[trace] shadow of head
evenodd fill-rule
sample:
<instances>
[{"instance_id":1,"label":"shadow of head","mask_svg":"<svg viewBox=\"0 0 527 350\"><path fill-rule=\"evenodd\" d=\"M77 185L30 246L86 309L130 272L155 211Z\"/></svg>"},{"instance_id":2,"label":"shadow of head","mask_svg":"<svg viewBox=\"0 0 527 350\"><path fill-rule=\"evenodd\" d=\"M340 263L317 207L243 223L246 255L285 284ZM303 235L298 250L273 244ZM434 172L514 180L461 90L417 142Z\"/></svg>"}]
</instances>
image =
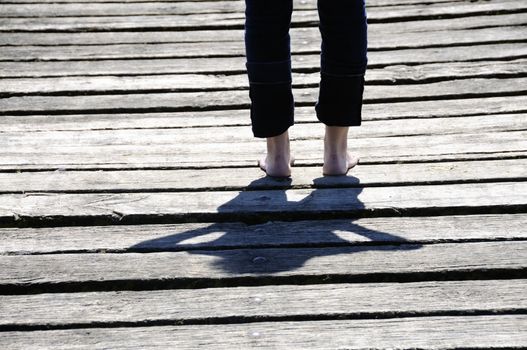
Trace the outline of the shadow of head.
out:
<instances>
[{"instance_id":1,"label":"shadow of head","mask_svg":"<svg viewBox=\"0 0 527 350\"><path fill-rule=\"evenodd\" d=\"M417 249L421 245L410 242L399 236L385 232L365 227L355 223L367 209L358 197L364 188L358 187L359 179L349 176L339 178L335 177L314 179L315 188L302 188L294 189L290 179L280 180L266 177L253 181L241 191L237 193L233 192L233 198L217 207L218 222L208 225L180 225L187 228L170 235L141 242L130 248L135 251L186 251L190 254L214 256L211 268L220 270L229 274L265 274L296 270L304 265L308 260L318 257L352 254L361 255L372 251L385 252L387 257L394 252ZM334 188L338 182L341 188Z\"/></svg>"}]
</instances>

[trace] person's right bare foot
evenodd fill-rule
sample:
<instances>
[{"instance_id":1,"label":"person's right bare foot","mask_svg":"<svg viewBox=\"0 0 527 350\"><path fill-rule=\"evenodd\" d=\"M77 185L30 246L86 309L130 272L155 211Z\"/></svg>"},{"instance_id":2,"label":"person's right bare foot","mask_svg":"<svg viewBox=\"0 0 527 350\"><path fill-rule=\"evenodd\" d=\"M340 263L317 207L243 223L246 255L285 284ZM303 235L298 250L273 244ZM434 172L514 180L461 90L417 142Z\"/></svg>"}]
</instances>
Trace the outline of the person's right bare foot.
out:
<instances>
[{"instance_id":1,"label":"person's right bare foot","mask_svg":"<svg viewBox=\"0 0 527 350\"><path fill-rule=\"evenodd\" d=\"M287 131L277 136L267 138L267 154L258 161L259 166L268 176L277 177L289 177L291 174L291 164L292 162L290 154L290 146L288 132Z\"/></svg>"},{"instance_id":2,"label":"person's right bare foot","mask_svg":"<svg viewBox=\"0 0 527 350\"><path fill-rule=\"evenodd\" d=\"M330 176L344 175L358 163L358 157L351 155L347 149L347 140L349 127L342 127L326 126L326 131L324 141L324 154L323 175Z\"/></svg>"}]
</instances>

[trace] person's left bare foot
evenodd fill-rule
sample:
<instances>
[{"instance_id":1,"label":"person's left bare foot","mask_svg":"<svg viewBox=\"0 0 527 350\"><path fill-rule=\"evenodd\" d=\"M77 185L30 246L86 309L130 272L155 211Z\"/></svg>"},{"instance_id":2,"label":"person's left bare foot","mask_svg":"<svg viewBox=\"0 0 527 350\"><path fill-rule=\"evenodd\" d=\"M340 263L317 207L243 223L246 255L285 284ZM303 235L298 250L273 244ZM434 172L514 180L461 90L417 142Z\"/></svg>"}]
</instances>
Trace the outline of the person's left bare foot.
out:
<instances>
[{"instance_id":1,"label":"person's left bare foot","mask_svg":"<svg viewBox=\"0 0 527 350\"><path fill-rule=\"evenodd\" d=\"M347 147L348 127L342 127L326 126L326 131L324 141L324 154L323 175L328 176L346 175L349 170L358 164L359 159L348 152Z\"/></svg>"},{"instance_id":2,"label":"person's left bare foot","mask_svg":"<svg viewBox=\"0 0 527 350\"><path fill-rule=\"evenodd\" d=\"M323 168L323 175L327 176L331 176L346 175L350 169L357 165L359 160L358 157L352 155L347 151L345 155L339 154L331 154L325 155L325 158Z\"/></svg>"}]
</instances>

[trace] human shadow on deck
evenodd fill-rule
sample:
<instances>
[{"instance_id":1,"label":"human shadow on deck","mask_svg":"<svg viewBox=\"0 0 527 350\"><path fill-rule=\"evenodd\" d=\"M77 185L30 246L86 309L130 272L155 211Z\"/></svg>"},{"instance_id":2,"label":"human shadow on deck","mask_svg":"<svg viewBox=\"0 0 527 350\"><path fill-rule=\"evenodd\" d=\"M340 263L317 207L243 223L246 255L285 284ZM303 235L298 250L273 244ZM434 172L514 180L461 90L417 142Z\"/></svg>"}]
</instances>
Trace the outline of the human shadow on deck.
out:
<instances>
[{"instance_id":1,"label":"human shadow on deck","mask_svg":"<svg viewBox=\"0 0 527 350\"><path fill-rule=\"evenodd\" d=\"M390 233L370 229L354 223L357 217L366 214L365 206L358 197L362 191L361 187L334 188L330 185L336 178L320 178L313 180L318 189L288 190L292 180L275 180L265 177L252 182L234 198L217 208L218 220L230 219L238 222L218 222L202 228L190 230L142 242L129 248L134 251L186 251L191 254L211 255L217 257L213 267L230 274L274 273L294 270L301 267L309 260L316 257L355 253L374 250L384 251L411 250L421 248L420 244L407 241L402 237ZM340 178L340 183L359 184L359 179L350 176ZM241 222L255 220L265 221L258 224L244 224ZM328 220L337 218L343 220Z\"/></svg>"}]
</instances>

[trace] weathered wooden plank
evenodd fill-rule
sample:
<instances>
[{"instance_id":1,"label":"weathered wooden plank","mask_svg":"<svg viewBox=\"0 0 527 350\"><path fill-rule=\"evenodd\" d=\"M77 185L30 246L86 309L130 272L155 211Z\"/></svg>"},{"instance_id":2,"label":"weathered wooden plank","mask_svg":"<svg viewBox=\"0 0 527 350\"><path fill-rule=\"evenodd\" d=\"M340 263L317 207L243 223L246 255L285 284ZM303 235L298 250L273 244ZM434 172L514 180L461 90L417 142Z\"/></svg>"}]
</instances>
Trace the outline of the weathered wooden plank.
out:
<instances>
[{"instance_id":1,"label":"weathered wooden plank","mask_svg":"<svg viewBox=\"0 0 527 350\"><path fill-rule=\"evenodd\" d=\"M19 57L29 60L33 57L38 57L46 59L62 59L109 58L112 53L119 56L128 55L137 55L137 51L142 51L146 44L151 50L155 50L161 53L169 51L186 51L188 56L198 54L202 56L217 55L229 55L236 54L243 55L245 49L240 35L237 41L222 42L221 40L210 43L197 42L187 35L186 39L193 42L187 42L176 44L173 38L170 43L147 44L143 41L137 44L121 44L109 45L105 43L87 46L71 45L36 46L10 46L3 48L1 60L15 60ZM526 39L524 28L514 27L507 27L503 28L477 29L462 31L442 31L426 33L394 34L379 33L370 38L369 50L384 49L400 49L420 47L449 45L454 42L458 45L467 44L503 43ZM319 51L320 41L318 31L309 30L310 36L304 33L294 40L292 46L293 53L309 53ZM164 32L162 37L168 35ZM422 40L423 36L427 40ZM18 40L15 36L14 40Z\"/></svg>"},{"instance_id":2,"label":"weathered wooden plank","mask_svg":"<svg viewBox=\"0 0 527 350\"><path fill-rule=\"evenodd\" d=\"M134 3L141 2L139 3L150 2L159 2L164 0L0 0L0 3L12 4L43 3L87 3L85 2L95 3L99 2L100 3ZM218 0L169 0L172 2L205 2L216 1ZM417 0L396 0L397 3L407 3L420 2ZM374 3L379 3L383 4L387 0L373 0ZM225 1L241 1L239 0L222 0ZM445 0L439 0L442 1L447 1ZM456 1L461 1L459 0L453 0ZM433 1L429 0L427 1Z\"/></svg>"},{"instance_id":3,"label":"weathered wooden plank","mask_svg":"<svg viewBox=\"0 0 527 350\"><path fill-rule=\"evenodd\" d=\"M112 2L122 3L147 2L158 2L164 0L0 0L0 3L12 4L37 3L84 3L88 2L92 3L103 2L101 3ZM186 1L195 2L204 2L217 1L215 0L169 0L172 2L188 2ZM408 2L411 3L418 0L396 0L397 4L398 2L404 3ZM371 2L378 3L385 3L386 0L374 0ZM241 1L239 0L222 0L225 1ZM456 1L461 1L459 0L453 0ZM427 1L433 1L429 0Z\"/></svg>"},{"instance_id":4,"label":"weathered wooden plank","mask_svg":"<svg viewBox=\"0 0 527 350\"><path fill-rule=\"evenodd\" d=\"M79 4L74 2L66 3L46 3L12 4L0 3L0 17L21 17L26 18L37 17L55 17L118 16L151 15L179 15L244 12L245 6L244 1L215 1L204 4L197 2L146 2L136 3L128 2L114 3L110 2L88 3ZM378 8L368 6L372 18L376 19L380 14L387 13L402 12L412 14L436 13L465 14L470 14L473 8L465 5L466 3L457 1L446 4L439 2L428 2L424 7L422 3L412 4L400 4L396 2L387 7ZM316 10L316 2L300 1L294 1L294 11L311 10ZM499 2L495 1L494 6L488 7L492 11L503 6L498 6ZM424 8L429 11L417 11Z\"/></svg>"},{"instance_id":5,"label":"weathered wooden plank","mask_svg":"<svg viewBox=\"0 0 527 350\"><path fill-rule=\"evenodd\" d=\"M0 117L0 133L62 130L85 130L120 129L133 128L137 129L148 128L172 128L250 125L248 109L231 110L155 113L74 114L70 115L7 115ZM411 118L451 118L467 116L487 116L496 114L496 120L507 113L522 113L527 112L527 104L523 96L509 96L505 97L489 97L474 99L453 99L444 104L436 101L418 101L383 104L364 104L363 109L364 127L371 121L389 120ZM297 124L315 122L313 107L296 107L295 112L295 120ZM359 128L353 130L353 135L360 133ZM415 128L419 127L420 123L416 123ZM290 130L294 132L296 126Z\"/></svg>"},{"instance_id":6,"label":"weathered wooden plank","mask_svg":"<svg viewBox=\"0 0 527 350\"><path fill-rule=\"evenodd\" d=\"M25 18L36 17L54 17L117 16L150 15L180 15L201 14L243 12L245 8L244 1L214 1L204 4L197 2L154 2L132 3L123 2L119 3L84 3L82 4L74 3L18 4L4 4L0 3L0 9L1 17L21 17ZM312 10L316 9L316 4L305 2L295 1L295 10Z\"/></svg>"},{"instance_id":7,"label":"weathered wooden plank","mask_svg":"<svg viewBox=\"0 0 527 350\"><path fill-rule=\"evenodd\" d=\"M140 326L146 323L162 322L166 323L217 322L224 320L253 320L257 318L261 322L271 317L276 318L310 317L351 318L368 316L378 318L403 314L407 317L413 314L448 313L498 313L527 308L527 301L523 294L527 287L527 280L489 280L483 281L421 282L417 283L335 284L302 286L272 286L200 289L190 290L77 293L68 294L62 293L16 296L0 295L0 328L27 327L44 329L51 327L83 326L122 323Z\"/></svg>"},{"instance_id":8,"label":"weathered wooden plank","mask_svg":"<svg viewBox=\"0 0 527 350\"><path fill-rule=\"evenodd\" d=\"M263 155L265 146L263 142L255 139L249 142L236 142L237 147L233 149L233 140L222 142L202 142L188 139L178 140L178 129L166 134L161 130L144 130L146 138L135 139L121 136L115 131L101 131L87 132L64 132L46 133L48 137L34 133L29 137L22 135L12 135L4 141L7 145L0 156L0 168L5 169L70 169L151 168L166 167L178 169L187 167L198 168L246 166L255 166L257 158ZM470 159L494 159L501 157L522 157L526 156L527 142L526 131L512 131L499 133L491 132L486 133L439 135L401 136L397 137L349 139L350 149L356 150L362 162L392 163L396 161L440 161ZM323 152L323 141L311 140L295 140L293 151L298 165L307 165L320 164ZM105 133L110 137L102 137Z\"/></svg>"},{"instance_id":9,"label":"weathered wooden plank","mask_svg":"<svg viewBox=\"0 0 527 350\"><path fill-rule=\"evenodd\" d=\"M393 215L418 213L423 214L480 212L494 210L516 210L525 206L527 202L527 182L496 182L495 183L431 185L427 186L404 186L349 188L300 189L255 191L183 192L67 194L45 193L11 194L0 195L0 221L6 224L65 222L107 222L132 223L139 220L158 222L169 219L173 222L201 219L213 220L260 220L272 218L276 220L287 218L304 218L316 212L318 217L352 216ZM255 179L255 183L265 180Z\"/></svg>"},{"instance_id":10,"label":"weathered wooden plank","mask_svg":"<svg viewBox=\"0 0 527 350\"><path fill-rule=\"evenodd\" d=\"M36 3L85 3L88 1L91 3L134 3L141 2L139 3L152 2L158 2L161 0L37 0L0 0L0 3L13 4ZM367 6L390 6L396 4L400 5L405 4L428 4L442 2L446 2L463 1L465 0L369 0ZM169 0L172 2L209 2L212 0ZM294 0L296 3L303 0ZM241 1L239 0L229 0L232 1Z\"/></svg>"},{"instance_id":11,"label":"weathered wooden plank","mask_svg":"<svg viewBox=\"0 0 527 350\"><path fill-rule=\"evenodd\" d=\"M135 94L122 94L78 96L17 96L0 99L0 115L18 114L59 113L76 114L80 112L157 112L220 109L231 109L248 108L250 104L248 90L229 90L227 91L204 91L180 93L171 92L165 93L151 93L147 95ZM527 78L492 79L475 78L477 79L458 79L421 84L397 85L374 85L364 89L364 103L397 102L422 100L485 97L504 95L524 95L527 91ZM318 88L308 88L293 89L294 98L297 105L315 104L318 96Z\"/></svg>"},{"instance_id":12,"label":"weathered wooden plank","mask_svg":"<svg viewBox=\"0 0 527 350\"><path fill-rule=\"evenodd\" d=\"M118 59L123 58L143 59L162 58L236 56L245 56L245 50L244 45L241 39L237 41L207 43L197 42L146 44L141 43L133 44L98 45L26 46L3 46L0 57L0 61L66 60ZM512 44L497 43L507 52L484 52L485 44L463 46L455 45L446 50L440 45L428 45L432 46L440 46L435 48L414 48L410 45L409 49L391 50L398 47L381 48L368 53L372 60L369 64L374 66L398 63L413 63L442 62L448 57L457 57L449 60L474 60L473 54L482 53L478 60L494 58L525 57L525 43L519 42L515 44L517 52L510 51ZM320 40L303 40L298 42L292 42L292 54L312 54L320 51ZM520 31L511 36L517 38L524 36ZM439 57L425 57L436 52ZM412 60L407 62L401 59L408 56ZM444 36L443 42L448 42L448 38ZM395 55L390 61L390 55ZM389 51L381 51L386 48Z\"/></svg>"},{"instance_id":13,"label":"weathered wooden plank","mask_svg":"<svg viewBox=\"0 0 527 350\"><path fill-rule=\"evenodd\" d=\"M405 47L460 43L468 43L503 40L511 40L523 37L516 29L527 22L527 12L509 15L482 16L459 19L447 19L427 21L426 26L420 21L412 21L404 22L404 27L401 23L369 24L368 41L369 49L396 47ZM230 29L202 30L198 28L191 31L149 31L127 32L84 32L54 33L38 32L34 33L16 32L7 32L0 34L0 45L11 45L15 46L30 45L83 45L106 44L141 43L210 42L227 41L243 41L243 30L237 29ZM294 27L289 30L293 44L308 40L320 40L319 32L317 27L308 27L298 28ZM447 27L450 40L444 34ZM412 38L419 38L418 42L412 42Z\"/></svg>"},{"instance_id":14,"label":"weathered wooden plank","mask_svg":"<svg viewBox=\"0 0 527 350\"><path fill-rule=\"evenodd\" d=\"M526 329L527 318L523 315L506 315L499 316L425 317L379 320L342 320L291 322L267 322L243 324L222 325L145 327L102 329L83 329L52 331L18 332L5 332L0 340L0 344L13 350L22 349L91 349L125 348L130 349L157 349L176 348L184 350L193 350L202 348L229 349L237 348L250 349L315 349L319 350L408 348L431 349L476 348L519 348L527 346Z\"/></svg>"},{"instance_id":15,"label":"weathered wooden plank","mask_svg":"<svg viewBox=\"0 0 527 350\"><path fill-rule=\"evenodd\" d=\"M120 5L113 11L122 11L117 14L93 17L74 17L0 18L0 31L39 31L52 30L67 31L90 30L102 30L159 29L190 29L198 27L217 28L225 27L229 28L242 27L245 19L243 12L210 13L165 15L162 8L157 10L158 15L146 15L130 13L125 16L121 15L124 5ZM368 10L368 22L375 23L401 21L434 19L444 17L459 17L524 12L527 6L524 2L500 0L473 3L459 2L431 4L424 6L407 5L383 7L374 7ZM316 10L305 10L301 11L294 11L292 21L293 25L312 24L318 23L318 14ZM107 7L117 7L112 4L108 4ZM145 3L141 6L146 6L150 3ZM65 5L56 4L57 7Z\"/></svg>"},{"instance_id":16,"label":"weathered wooden plank","mask_svg":"<svg viewBox=\"0 0 527 350\"><path fill-rule=\"evenodd\" d=\"M35 45L42 46L73 45L85 45L137 43L149 44L164 43L203 42L209 43L218 42L243 41L243 30L232 29L234 30L213 30L142 32L109 32L37 33L15 32L3 33L0 37L0 45L19 46ZM435 45L449 45L467 43L478 43L517 40L525 39L525 33L517 26L509 26L501 27L451 30L447 33L443 30L428 31L424 32L391 32L389 27L383 26L376 30L376 25L372 24L368 36L368 49L416 47ZM303 41L320 41L320 35L317 27L307 27L305 28L290 28L290 35L294 46ZM416 38L420 38L419 42L410 42ZM502 15L506 19L513 15ZM515 14L514 18L518 21Z\"/></svg>"},{"instance_id":17,"label":"weathered wooden plank","mask_svg":"<svg viewBox=\"0 0 527 350\"><path fill-rule=\"evenodd\" d=\"M420 243L463 242L493 240L523 240L527 238L527 233L525 229L526 214L501 214L499 215L480 215L370 218L335 220L309 220L286 222L274 221L253 225L238 222L220 223L201 223L124 225L59 227L23 228L0 228L0 254L26 254L96 252L127 252L200 250L238 248L247 248L317 246L340 246L400 243Z\"/></svg>"},{"instance_id":18,"label":"weathered wooden plank","mask_svg":"<svg viewBox=\"0 0 527 350\"><path fill-rule=\"evenodd\" d=\"M21 151L24 146L31 147L41 147L45 145L52 149L56 146L64 147L87 145L85 146L103 145L108 146L125 144L132 145L154 145L180 143L192 144L201 143L202 135L207 135L206 139L208 143L221 143L226 144L230 142L240 143L255 142L249 126L233 126L226 129L222 126L217 127L210 127L171 129L165 127L137 129L66 131L45 131L33 132L29 130L21 132L3 132L1 140L5 142L4 152ZM400 119L365 121L361 127L352 129L352 139L410 136L462 134L473 134L478 133L524 131L527 114L523 113L507 114L467 117L429 118L421 120L417 126L415 119ZM315 125L320 126L318 122L298 124L290 129L290 137L291 141L322 140L324 135L324 127L312 127ZM31 128L33 122L26 127Z\"/></svg>"},{"instance_id":19,"label":"weathered wooden plank","mask_svg":"<svg viewBox=\"0 0 527 350\"><path fill-rule=\"evenodd\" d=\"M256 179L264 177L264 173L256 167L244 168L158 170L82 171L44 171L38 172L0 173L0 193L59 192L92 192L105 191L112 192L169 191L224 190L241 190ZM361 186L438 184L442 183L517 180L526 180L527 159L502 159L498 160L420 163L406 164L362 164L353 169L348 177L328 177L320 180L321 171L320 167L294 167L292 181L286 185L293 188L320 187L354 187ZM253 189L269 189L284 188L284 182L268 178L249 187Z\"/></svg>"},{"instance_id":20,"label":"weathered wooden plank","mask_svg":"<svg viewBox=\"0 0 527 350\"><path fill-rule=\"evenodd\" d=\"M102 16L123 16L146 15L180 15L201 14L243 12L245 7L244 2L240 1L214 1L203 4L199 2L181 2L155 2L133 3L121 2L123 3L57 3L5 4L0 3L0 17L4 18L9 17L37 18L42 17L71 17ZM295 5L298 10L315 9L312 3L296 1Z\"/></svg>"},{"instance_id":21,"label":"weathered wooden plank","mask_svg":"<svg viewBox=\"0 0 527 350\"><path fill-rule=\"evenodd\" d=\"M167 166L181 165L210 166L222 161L224 165L254 164L254 157L263 151L263 142L253 137L249 126L222 128L222 127L173 129L157 128L137 129L22 132L0 133L4 153L0 157L4 165L54 164L78 164L84 162L94 164L115 163L115 157L135 165L152 166L163 163ZM411 129L415 119L390 120L365 122L364 128L353 130L349 140L351 149L357 150L365 160L382 159L386 161L408 157L418 160L427 155L442 156L452 154L462 157L470 153L525 152L524 114L505 115L462 118L444 118L423 120L422 126ZM319 160L322 150L323 127L313 128L311 124L299 124L291 129L291 136L295 142L293 152L298 160ZM244 146L232 151L232 142ZM206 144L200 141L203 135L208 135ZM446 130L450 125L461 128ZM503 134L495 131L508 131Z\"/></svg>"},{"instance_id":22,"label":"weathered wooden plank","mask_svg":"<svg viewBox=\"0 0 527 350\"><path fill-rule=\"evenodd\" d=\"M229 73L245 74L245 59L241 57L234 57L194 58L190 60L186 58L169 58L174 56L174 52L168 52L166 59L153 58L148 54L143 59L105 60L98 58L96 60L72 61L28 62L20 61L14 62L4 61L0 66L0 75L6 77L35 76L44 76L113 75L132 75L190 73L194 74L201 73L222 74ZM429 63L472 62L491 60L510 60L525 58L527 54L527 45L519 43L515 44L480 45L460 47L450 47L447 51L443 48L387 51L375 51L369 54L369 68L380 68L392 65L416 65ZM292 62L293 72L319 71L320 55L292 55Z\"/></svg>"},{"instance_id":23,"label":"weathered wooden plank","mask_svg":"<svg viewBox=\"0 0 527 350\"><path fill-rule=\"evenodd\" d=\"M501 316L426 317L379 320L345 320L286 322L268 322L227 325L178 326L63 330L57 331L5 332L0 340L0 344L13 350L22 349L91 349L123 348L130 349L157 349L176 348L184 350L193 350L201 348L230 349L236 348L251 349L315 349L319 350L408 348L431 349L476 348L520 348L526 346L527 318L523 315L507 315Z\"/></svg>"},{"instance_id":24,"label":"weathered wooden plank","mask_svg":"<svg viewBox=\"0 0 527 350\"><path fill-rule=\"evenodd\" d=\"M178 74L168 74L166 75L132 76L63 77L57 78L29 78L3 79L0 88L0 96L7 96L19 94L67 94L92 93L158 91L156 92L201 91L220 89L248 89L248 80L246 74L232 75ZM389 66L382 68L368 70L366 77L366 85L373 84L398 84L418 82L422 83L440 80L495 77L510 78L527 75L527 59L497 62L492 61L476 62L454 62L438 64L430 64L410 66L406 65ZM321 74L317 73L293 73L293 87L318 86Z\"/></svg>"},{"instance_id":25,"label":"weathered wooden plank","mask_svg":"<svg viewBox=\"0 0 527 350\"><path fill-rule=\"evenodd\" d=\"M293 285L295 280L323 278L328 283L338 276L344 276L348 282L389 275L433 274L437 276L450 273L477 273L482 270L489 272L496 270L520 271L527 268L527 243L523 241L507 242L442 243L429 245L417 244L308 248L285 248L210 250L196 250L181 252L168 252L107 254L77 254L0 256L0 290L2 294L54 287L56 292L66 284L80 291L104 286L112 290L121 289L125 284L128 288L162 281L168 286L190 287L200 279L210 286L214 283L228 283L230 279L237 278L236 287L245 281L263 279L269 284L274 276Z\"/></svg>"}]
</instances>

